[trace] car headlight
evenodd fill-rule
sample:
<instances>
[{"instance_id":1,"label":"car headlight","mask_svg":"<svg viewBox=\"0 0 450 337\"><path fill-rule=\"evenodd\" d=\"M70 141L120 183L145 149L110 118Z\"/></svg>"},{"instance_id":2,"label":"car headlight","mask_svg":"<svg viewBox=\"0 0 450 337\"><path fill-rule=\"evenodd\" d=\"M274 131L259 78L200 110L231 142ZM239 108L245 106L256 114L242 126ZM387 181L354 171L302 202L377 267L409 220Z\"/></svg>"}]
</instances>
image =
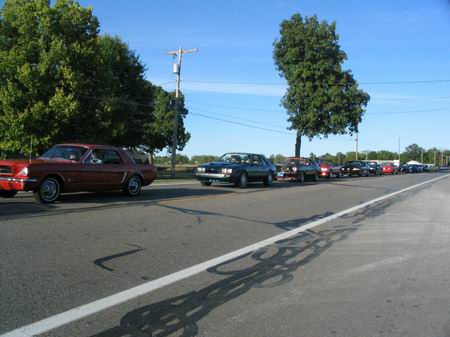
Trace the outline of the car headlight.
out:
<instances>
[{"instance_id":1,"label":"car headlight","mask_svg":"<svg viewBox=\"0 0 450 337\"><path fill-rule=\"evenodd\" d=\"M292 171L295 172L297 171L297 167L293 166L295 167L292 167Z\"/></svg>"},{"instance_id":2,"label":"car headlight","mask_svg":"<svg viewBox=\"0 0 450 337\"><path fill-rule=\"evenodd\" d=\"M28 176L28 167L23 167L21 171L20 170L20 175L24 176Z\"/></svg>"},{"instance_id":3,"label":"car headlight","mask_svg":"<svg viewBox=\"0 0 450 337\"><path fill-rule=\"evenodd\" d=\"M223 174L230 174L232 173L232 169L230 168L223 168L222 171Z\"/></svg>"},{"instance_id":4,"label":"car headlight","mask_svg":"<svg viewBox=\"0 0 450 337\"><path fill-rule=\"evenodd\" d=\"M205 168L203 167L198 167L197 170L197 172L202 173L206 172L205 171Z\"/></svg>"},{"instance_id":5,"label":"car headlight","mask_svg":"<svg viewBox=\"0 0 450 337\"><path fill-rule=\"evenodd\" d=\"M359 171L361 169L357 168L354 168L351 170L355 171Z\"/></svg>"}]
</instances>

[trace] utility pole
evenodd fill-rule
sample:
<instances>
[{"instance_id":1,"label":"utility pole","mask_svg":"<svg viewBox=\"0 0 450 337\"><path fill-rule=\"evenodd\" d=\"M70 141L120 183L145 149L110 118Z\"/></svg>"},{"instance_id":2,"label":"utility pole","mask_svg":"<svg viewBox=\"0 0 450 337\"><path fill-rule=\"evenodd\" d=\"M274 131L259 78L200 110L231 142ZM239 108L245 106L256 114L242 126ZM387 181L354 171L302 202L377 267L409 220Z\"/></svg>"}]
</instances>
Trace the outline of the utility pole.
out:
<instances>
[{"instance_id":1,"label":"utility pole","mask_svg":"<svg viewBox=\"0 0 450 337\"><path fill-rule=\"evenodd\" d=\"M400 140L400 136L398 139L398 154L399 166L401 163L401 151Z\"/></svg>"},{"instance_id":2,"label":"utility pole","mask_svg":"<svg viewBox=\"0 0 450 337\"><path fill-rule=\"evenodd\" d=\"M423 165L423 155L424 157L423 149L421 149L421 162Z\"/></svg>"},{"instance_id":3,"label":"utility pole","mask_svg":"<svg viewBox=\"0 0 450 337\"><path fill-rule=\"evenodd\" d=\"M359 137L359 133L357 130L356 135L356 160L358 160L358 149Z\"/></svg>"},{"instance_id":4,"label":"utility pole","mask_svg":"<svg viewBox=\"0 0 450 337\"><path fill-rule=\"evenodd\" d=\"M199 50L197 48L188 50L183 49L179 46L179 50L166 52L166 55L171 55L169 56L178 57L177 62L174 62L173 67L173 72L176 76L175 106L175 115L173 135L172 144L172 150L171 173L172 180L175 176L176 154L177 143L178 133L179 105L179 100L181 77L181 66L183 53L184 54L196 52Z\"/></svg>"}]
</instances>

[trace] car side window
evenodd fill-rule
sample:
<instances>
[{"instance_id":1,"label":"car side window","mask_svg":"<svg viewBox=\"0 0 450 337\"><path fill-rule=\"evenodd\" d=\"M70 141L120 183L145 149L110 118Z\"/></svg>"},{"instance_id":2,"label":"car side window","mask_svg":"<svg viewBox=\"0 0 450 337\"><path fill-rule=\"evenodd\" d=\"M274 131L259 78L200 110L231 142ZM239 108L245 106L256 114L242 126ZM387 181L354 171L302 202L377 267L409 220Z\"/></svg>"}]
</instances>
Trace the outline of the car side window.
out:
<instances>
[{"instance_id":1,"label":"car side window","mask_svg":"<svg viewBox=\"0 0 450 337\"><path fill-rule=\"evenodd\" d=\"M120 156L116 151L112 150L94 149L88 157L87 157L85 161L86 163L95 164L121 164L122 160Z\"/></svg>"},{"instance_id":2,"label":"car side window","mask_svg":"<svg viewBox=\"0 0 450 337\"><path fill-rule=\"evenodd\" d=\"M252 164L254 165L261 166L262 164L261 158L259 156L255 155L253 155L252 158Z\"/></svg>"},{"instance_id":3,"label":"car side window","mask_svg":"<svg viewBox=\"0 0 450 337\"><path fill-rule=\"evenodd\" d=\"M120 155L115 151L113 150L100 150L100 157L104 164L121 164L122 162Z\"/></svg>"},{"instance_id":4,"label":"car side window","mask_svg":"<svg viewBox=\"0 0 450 337\"><path fill-rule=\"evenodd\" d=\"M100 150L98 149L94 149L94 151L93 149L87 158L86 157L85 163L96 164L103 164L103 162L100 156Z\"/></svg>"}]
</instances>

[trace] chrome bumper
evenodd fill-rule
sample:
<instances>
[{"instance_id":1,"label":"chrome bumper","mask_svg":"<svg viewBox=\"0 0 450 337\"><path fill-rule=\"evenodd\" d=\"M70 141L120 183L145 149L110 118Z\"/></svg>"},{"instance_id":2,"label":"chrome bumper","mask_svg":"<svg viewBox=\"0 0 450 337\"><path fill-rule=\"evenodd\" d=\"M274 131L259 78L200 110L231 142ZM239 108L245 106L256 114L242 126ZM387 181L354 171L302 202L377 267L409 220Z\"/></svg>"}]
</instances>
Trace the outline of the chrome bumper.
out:
<instances>
[{"instance_id":1,"label":"chrome bumper","mask_svg":"<svg viewBox=\"0 0 450 337\"><path fill-rule=\"evenodd\" d=\"M31 178L22 178L4 177L0 177L0 182L4 182L19 183L30 183L37 182L37 179Z\"/></svg>"},{"instance_id":2,"label":"chrome bumper","mask_svg":"<svg viewBox=\"0 0 450 337\"><path fill-rule=\"evenodd\" d=\"M227 178L231 176L228 174L222 174L204 173L196 173L197 178L198 177L207 178Z\"/></svg>"}]
</instances>

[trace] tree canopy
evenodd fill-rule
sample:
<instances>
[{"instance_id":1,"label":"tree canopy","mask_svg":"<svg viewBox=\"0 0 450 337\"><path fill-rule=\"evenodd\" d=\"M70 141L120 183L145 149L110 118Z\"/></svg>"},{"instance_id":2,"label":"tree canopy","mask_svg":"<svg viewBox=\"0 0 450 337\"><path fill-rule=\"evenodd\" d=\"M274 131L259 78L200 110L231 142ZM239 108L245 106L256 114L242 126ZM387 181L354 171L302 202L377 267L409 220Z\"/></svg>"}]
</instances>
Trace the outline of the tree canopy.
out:
<instances>
[{"instance_id":1,"label":"tree canopy","mask_svg":"<svg viewBox=\"0 0 450 337\"><path fill-rule=\"evenodd\" d=\"M282 104L287 111L291 125L290 129L297 130L295 155L300 156L301 137L306 135L310 140L314 137L321 135L326 137L330 134L340 134L357 132L364 109L370 99L369 95L360 89L350 70L342 70L342 64L347 58L346 54L340 48L335 23L319 22L316 16L302 18L301 14L295 14L288 20L284 20L280 26L280 36L274 43L274 50L273 54L276 67L280 75L286 79L288 86L287 91L282 100Z\"/></svg>"},{"instance_id":2,"label":"tree canopy","mask_svg":"<svg viewBox=\"0 0 450 337\"><path fill-rule=\"evenodd\" d=\"M170 145L173 131L175 98L173 94L153 85L145 79L145 67L136 54L119 37L99 36L99 21L93 14L91 8L84 8L72 0L57 0L52 6L48 0L6 0L0 12L0 151L28 153L31 137L37 151L41 151L56 143L72 141L79 142L101 143L129 147L143 146L151 151L160 150ZM190 137L182 123L188 111L184 107L184 101L180 99L181 112L179 122L179 149L183 148Z\"/></svg>"}]
</instances>

